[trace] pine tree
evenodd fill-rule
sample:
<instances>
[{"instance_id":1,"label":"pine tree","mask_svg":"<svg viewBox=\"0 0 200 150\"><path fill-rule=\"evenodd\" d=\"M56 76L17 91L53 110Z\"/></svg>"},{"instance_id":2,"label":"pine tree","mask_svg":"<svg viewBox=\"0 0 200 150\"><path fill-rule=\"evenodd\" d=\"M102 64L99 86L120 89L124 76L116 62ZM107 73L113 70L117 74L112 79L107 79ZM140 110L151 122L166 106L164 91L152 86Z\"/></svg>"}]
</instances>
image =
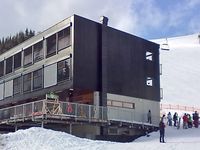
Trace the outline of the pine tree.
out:
<instances>
[{"instance_id":1,"label":"pine tree","mask_svg":"<svg viewBox=\"0 0 200 150\"><path fill-rule=\"evenodd\" d=\"M25 32L21 31L17 33L13 36L4 37L1 39L0 40L0 54L1 54L10 49L21 43L35 35L35 31L30 30L27 28L26 27Z\"/></svg>"}]
</instances>

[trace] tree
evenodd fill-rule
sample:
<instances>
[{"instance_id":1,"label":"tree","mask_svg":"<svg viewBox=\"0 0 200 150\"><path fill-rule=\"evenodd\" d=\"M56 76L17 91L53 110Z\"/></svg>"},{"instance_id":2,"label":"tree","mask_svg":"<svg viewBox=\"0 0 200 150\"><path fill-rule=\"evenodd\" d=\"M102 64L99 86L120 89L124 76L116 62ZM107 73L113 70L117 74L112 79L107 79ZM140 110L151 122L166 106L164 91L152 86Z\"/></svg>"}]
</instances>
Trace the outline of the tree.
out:
<instances>
[{"instance_id":1,"label":"tree","mask_svg":"<svg viewBox=\"0 0 200 150\"><path fill-rule=\"evenodd\" d=\"M17 33L13 36L4 37L1 39L0 40L0 54L1 54L12 48L28 39L34 36L35 36L35 31L30 30L27 28L26 27L25 32L21 31Z\"/></svg>"}]
</instances>

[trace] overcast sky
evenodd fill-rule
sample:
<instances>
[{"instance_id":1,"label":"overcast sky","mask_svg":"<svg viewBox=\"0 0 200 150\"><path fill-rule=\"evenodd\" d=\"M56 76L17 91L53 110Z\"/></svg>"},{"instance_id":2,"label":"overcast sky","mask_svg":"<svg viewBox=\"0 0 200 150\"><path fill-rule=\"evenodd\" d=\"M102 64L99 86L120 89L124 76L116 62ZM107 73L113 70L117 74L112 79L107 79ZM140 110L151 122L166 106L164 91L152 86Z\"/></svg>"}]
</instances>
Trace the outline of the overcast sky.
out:
<instances>
[{"instance_id":1,"label":"overcast sky","mask_svg":"<svg viewBox=\"0 0 200 150\"><path fill-rule=\"evenodd\" d=\"M1 0L0 7L0 37L12 35L21 30L25 31L25 28L33 29L37 32L42 31L49 27L66 18L74 14L77 14L84 17L91 19L95 21L99 21L99 17L103 15L107 16L109 19L109 26L119 29L144 38L151 39L181 35L196 33L200 33L200 0Z\"/></svg>"}]
</instances>

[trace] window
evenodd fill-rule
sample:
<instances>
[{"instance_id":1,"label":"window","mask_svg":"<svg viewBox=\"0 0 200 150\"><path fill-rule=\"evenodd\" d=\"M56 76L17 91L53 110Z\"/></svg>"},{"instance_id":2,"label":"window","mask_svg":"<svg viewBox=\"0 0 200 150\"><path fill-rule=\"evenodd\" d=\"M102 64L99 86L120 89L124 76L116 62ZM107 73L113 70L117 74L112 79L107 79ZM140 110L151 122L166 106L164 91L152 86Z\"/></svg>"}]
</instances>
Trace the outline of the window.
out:
<instances>
[{"instance_id":1,"label":"window","mask_svg":"<svg viewBox=\"0 0 200 150\"><path fill-rule=\"evenodd\" d=\"M16 69L20 67L21 67L21 52L20 52L15 55L14 56L14 69Z\"/></svg>"},{"instance_id":2,"label":"window","mask_svg":"<svg viewBox=\"0 0 200 150\"><path fill-rule=\"evenodd\" d=\"M8 57L10 58L6 59L6 74L8 74L12 72L13 61L13 57Z\"/></svg>"},{"instance_id":3,"label":"window","mask_svg":"<svg viewBox=\"0 0 200 150\"><path fill-rule=\"evenodd\" d=\"M24 51L24 66L32 64L32 47L30 47L26 49Z\"/></svg>"},{"instance_id":4,"label":"window","mask_svg":"<svg viewBox=\"0 0 200 150\"><path fill-rule=\"evenodd\" d=\"M34 60L34 62L36 62L43 59L44 57L43 41L42 41L38 43L33 46Z\"/></svg>"},{"instance_id":5,"label":"window","mask_svg":"<svg viewBox=\"0 0 200 150\"><path fill-rule=\"evenodd\" d=\"M70 59L68 59L58 62L57 71L57 81L59 82L64 80L69 79L69 75L70 65Z\"/></svg>"},{"instance_id":6,"label":"window","mask_svg":"<svg viewBox=\"0 0 200 150\"><path fill-rule=\"evenodd\" d=\"M151 77L147 77L146 80L146 85L149 86L153 86L153 78Z\"/></svg>"},{"instance_id":7,"label":"window","mask_svg":"<svg viewBox=\"0 0 200 150\"><path fill-rule=\"evenodd\" d=\"M13 94L15 95L20 93L21 91L21 77L17 77L19 78L15 78L13 81Z\"/></svg>"},{"instance_id":8,"label":"window","mask_svg":"<svg viewBox=\"0 0 200 150\"><path fill-rule=\"evenodd\" d=\"M0 64L0 76L1 78L4 74L4 61L1 61Z\"/></svg>"},{"instance_id":9,"label":"window","mask_svg":"<svg viewBox=\"0 0 200 150\"><path fill-rule=\"evenodd\" d=\"M146 60L154 61L153 60L153 53L148 51L146 53Z\"/></svg>"},{"instance_id":10,"label":"window","mask_svg":"<svg viewBox=\"0 0 200 150\"><path fill-rule=\"evenodd\" d=\"M70 27L67 28L59 32L58 33L58 50L61 50L69 46L70 44Z\"/></svg>"},{"instance_id":11,"label":"window","mask_svg":"<svg viewBox=\"0 0 200 150\"><path fill-rule=\"evenodd\" d=\"M36 90L34 89L39 89L43 87L43 86L42 82L43 84L42 76L43 78L42 73L42 69L38 70L33 72L33 89Z\"/></svg>"},{"instance_id":12,"label":"window","mask_svg":"<svg viewBox=\"0 0 200 150\"><path fill-rule=\"evenodd\" d=\"M51 56L56 54L56 34L53 35L47 38L47 56Z\"/></svg>"},{"instance_id":13,"label":"window","mask_svg":"<svg viewBox=\"0 0 200 150\"><path fill-rule=\"evenodd\" d=\"M24 75L23 78L23 91L26 92L30 92L31 90L31 80L32 76L31 78L31 73Z\"/></svg>"}]
</instances>

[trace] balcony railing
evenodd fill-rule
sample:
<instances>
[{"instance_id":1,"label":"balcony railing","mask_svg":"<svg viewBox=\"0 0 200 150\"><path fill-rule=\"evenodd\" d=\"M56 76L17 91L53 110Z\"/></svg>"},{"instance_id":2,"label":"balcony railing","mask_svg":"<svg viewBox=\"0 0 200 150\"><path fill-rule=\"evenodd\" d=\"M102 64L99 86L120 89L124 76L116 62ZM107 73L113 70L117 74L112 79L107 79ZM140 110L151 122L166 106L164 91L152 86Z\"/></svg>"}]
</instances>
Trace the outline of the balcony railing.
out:
<instances>
[{"instance_id":1,"label":"balcony railing","mask_svg":"<svg viewBox=\"0 0 200 150\"><path fill-rule=\"evenodd\" d=\"M122 108L116 107L112 107L110 106L106 107L91 105L75 103L65 102L58 102L47 100L40 100L42 101L31 102L33 103L28 103L11 107L0 109L0 124L4 123L7 121L12 121L32 119L33 120L40 117L41 116L44 118L48 116L49 117L68 117L68 119L74 119L79 120L100 122L116 121L120 121L138 124L142 124L146 123L147 119L147 115L145 111L145 113L140 113L135 111L135 109ZM152 116L152 124L157 125L159 120L159 116Z\"/></svg>"}]
</instances>

